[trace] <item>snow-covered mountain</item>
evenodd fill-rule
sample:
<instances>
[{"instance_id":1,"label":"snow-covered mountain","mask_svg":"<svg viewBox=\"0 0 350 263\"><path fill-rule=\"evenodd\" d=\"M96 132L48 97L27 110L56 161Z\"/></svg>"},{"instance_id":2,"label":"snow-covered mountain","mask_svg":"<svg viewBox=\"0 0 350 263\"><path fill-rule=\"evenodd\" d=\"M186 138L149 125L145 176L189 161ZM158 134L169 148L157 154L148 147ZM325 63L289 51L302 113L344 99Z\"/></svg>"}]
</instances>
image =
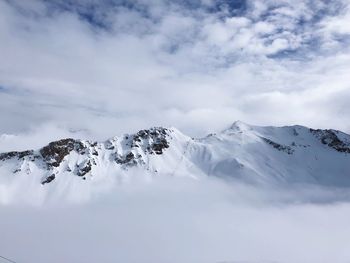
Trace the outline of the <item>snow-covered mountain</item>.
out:
<instances>
[{"instance_id":1,"label":"snow-covered mountain","mask_svg":"<svg viewBox=\"0 0 350 263\"><path fill-rule=\"evenodd\" d=\"M97 184L111 180L125 180L134 173L141 173L147 176L191 176L197 178L209 176L238 180L242 182L257 184L292 184L304 183L328 186L350 186L350 135L334 130L316 130L301 126L271 127L261 127L249 125L236 121L230 128L216 134L211 134L203 138L195 139L185 135L174 128L153 128L113 138L103 142L93 142L84 140L66 139L52 142L38 150L29 150L21 152L8 152L0 154L0 189L16 188L20 185L47 187L54 184L64 186L84 184Z\"/></svg>"}]
</instances>

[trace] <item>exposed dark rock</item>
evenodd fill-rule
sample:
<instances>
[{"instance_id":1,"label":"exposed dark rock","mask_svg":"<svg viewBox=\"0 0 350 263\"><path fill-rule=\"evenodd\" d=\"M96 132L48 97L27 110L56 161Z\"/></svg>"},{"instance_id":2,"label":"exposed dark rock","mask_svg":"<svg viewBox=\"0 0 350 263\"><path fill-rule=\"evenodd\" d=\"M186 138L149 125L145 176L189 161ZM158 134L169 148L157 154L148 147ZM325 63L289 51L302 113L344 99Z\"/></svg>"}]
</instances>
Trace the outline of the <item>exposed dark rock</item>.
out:
<instances>
[{"instance_id":1,"label":"exposed dark rock","mask_svg":"<svg viewBox=\"0 0 350 263\"><path fill-rule=\"evenodd\" d=\"M133 138L131 147L133 147L140 148L139 144L143 141L147 145L146 150L148 153L153 154L162 154L164 150L164 149L169 148L169 144L167 140L167 138L168 130L164 128L160 127L156 127L148 130L141 130L134 135Z\"/></svg>"},{"instance_id":2,"label":"exposed dark rock","mask_svg":"<svg viewBox=\"0 0 350 263\"><path fill-rule=\"evenodd\" d=\"M125 160L127 162L132 161L130 160L134 159L135 155L134 157L134 154L131 152L127 154Z\"/></svg>"},{"instance_id":3,"label":"exposed dark rock","mask_svg":"<svg viewBox=\"0 0 350 263\"><path fill-rule=\"evenodd\" d=\"M144 139L145 139L149 136L150 132L149 130L140 130L135 136L134 138L140 137Z\"/></svg>"},{"instance_id":4,"label":"exposed dark rock","mask_svg":"<svg viewBox=\"0 0 350 263\"><path fill-rule=\"evenodd\" d=\"M155 141L157 142L154 142L151 146L152 150L157 154L162 154L164 149L169 148L169 146L168 141L164 138L160 138Z\"/></svg>"},{"instance_id":5,"label":"exposed dark rock","mask_svg":"<svg viewBox=\"0 0 350 263\"><path fill-rule=\"evenodd\" d=\"M333 130L310 129L310 132L319 139L324 144L334 149L339 152L348 153L350 153L350 143L342 142L344 141L340 140L336 133L338 132Z\"/></svg>"},{"instance_id":6,"label":"exposed dark rock","mask_svg":"<svg viewBox=\"0 0 350 263\"><path fill-rule=\"evenodd\" d=\"M40 183L43 185L51 182L55 179L55 175L53 174L49 176L48 177Z\"/></svg>"},{"instance_id":7,"label":"exposed dark rock","mask_svg":"<svg viewBox=\"0 0 350 263\"><path fill-rule=\"evenodd\" d=\"M22 152L14 151L5 153L1 153L0 156L0 161L6 160L9 159L15 158L15 157L19 159L23 158L27 156L32 156L34 155L34 151L30 150L26 150L28 151L20 151Z\"/></svg>"},{"instance_id":8,"label":"exposed dark rock","mask_svg":"<svg viewBox=\"0 0 350 263\"><path fill-rule=\"evenodd\" d=\"M77 175L80 176L84 176L92 170L92 165L90 161L91 160L87 161L85 165L82 166L84 167L78 167Z\"/></svg>"},{"instance_id":9,"label":"exposed dark rock","mask_svg":"<svg viewBox=\"0 0 350 263\"><path fill-rule=\"evenodd\" d=\"M288 154L293 154L294 152L294 150L289 146L283 145L275 142L271 140L264 137L261 137L263 140L274 148L280 151L284 152Z\"/></svg>"},{"instance_id":10,"label":"exposed dark rock","mask_svg":"<svg viewBox=\"0 0 350 263\"><path fill-rule=\"evenodd\" d=\"M114 150L115 148L115 146L111 143L113 142L108 141L105 145L106 149L109 150Z\"/></svg>"},{"instance_id":11,"label":"exposed dark rock","mask_svg":"<svg viewBox=\"0 0 350 263\"><path fill-rule=\"evenodd\" d=\"M137 163L135 161L135 157L133 153L131 152L130 152L125 156L119 156L114 160L119 164L133 164Z\"/></svg>"},{"instance_id":12,"label":"exposed dark rock","mask_svg":"<svg viewBox=\"0 0 350 263\"><path fill-rule=\"evenodd\" d=\"M91 171L93 165L97 165L95 157L100 155L97 149L100 145L96 142L90 142L82 143L81 141L70 138L67 138L49 143L48 145L42 148L37 152L32 151L12 152L4 153L0 154L0 161L15 158L22 159L26 158L29 161L34 161L36 158L41 160L36 164L46 168L48 172L53 173L55 169L61 165L66 156L68 156L73 151L81 155L84 155L84 164L76 165L75 170L67 166L65 171L71 172L79 176L83 177ZM157 127L146 130L141 130L133 135L126 135L124 138L124 142L126 146L130 147L125 154L119 154L114 144L116 139L109 140L104 143L105 148L113 151L115 161L119 164L128 166L141 165L145 164L145 160L143 158L144 153L151 154L155 154L159 155L163 153L165 149L169 148L169 130L161 127Z\"/></svg>"},{"instance_id":13,"label":"exposed dark rock","mask_svg":"<svg viewBox=\"0 0 350 263\"><path fill-rule=\"evenodd\" d=\"M48 167L58 167L61 163L65 156L67 156L70 152L74 150L79 153L81 154L83 153L85 148L83 144L79 141L69 138L68 139L64 139L57 141L49 143L50 144L46 146L41 149L40 152L42 156Z\"/></svg>"}]
</instances>

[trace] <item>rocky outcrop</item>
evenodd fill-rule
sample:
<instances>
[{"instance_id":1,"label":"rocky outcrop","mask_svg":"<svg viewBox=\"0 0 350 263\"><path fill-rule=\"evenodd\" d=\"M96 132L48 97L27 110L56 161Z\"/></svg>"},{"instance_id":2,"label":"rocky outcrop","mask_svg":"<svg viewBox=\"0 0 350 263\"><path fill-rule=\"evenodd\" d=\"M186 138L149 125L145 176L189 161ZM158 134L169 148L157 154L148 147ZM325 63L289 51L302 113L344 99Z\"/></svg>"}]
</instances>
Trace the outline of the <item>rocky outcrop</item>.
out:
<instances>
[{"instance_id":1,"label":"rocky outcrop","mask_svg":"<svg viewBox=\"0 0 350 263\"><path fill-rule=\"evenodd\" d=\"M0 154L0 162L15 159L19 161L17 166L14 170L14 173L20 173L24 167L29 174L30 172L30 165L27 164L33 162L38 166L43 167L46 171L47 176L42 181L42 185L47 184L53 181L61 171L68 172L85 179L88 174L92 175L93 171L93 167L97 165L96 161L99 156L99 151L107 150L110 154L116 163L120 165L122 169L138 165L143 165L146 163L144 159L146 155L151 154L161 155L169 146L169 138L170 130L159 127L146 130L141 130L135 134L125 136L121 138L115 138L102 143L83 141L70 138L60 140L52 142L37 151L30 150L19 152L15 151ZM75 157L76 162L73 166L68 157L74 153L80 157Z\"/></svg>"},{"instance_id":2,"label":"rocky outcrop","mask_svg":"<svg viewBox=\"0 0 350 263\"><path fill-rule=\"evenodd\" d=\"M115 152L115 161L119 164L125 167L129 167L137 165L144 165L146 160L143 160L143 155L152 154L161 155L169 146L169 135L171 131L168 129L160 127L156 127L146 130L141 130L133 135L127 135L123 138L127 141L127 143L130 147L129 151L123 153ZM107 149L114 147L109 144Z\"/></svg>"},{"instance_id":3,"label":"rocky outcrop","mask_svg":"<svg viewBox=\"0 0 350 263\"><path fill-rule=\"evenodd\" d=\"M271 146L279 151L285 152L285 153L289 154L293 154L294 150L289 146L280 144L273 141L264 137L261 137L261 139Z\"/></svg>"},{"instance_id":4,"label":"rocky outcrop","mask_svg":"<svg viewBox=\"0 0 350 263\"><path fill-rule=\"evenodd\" d=\"M89 173L92 169L92 164L91 160L88 160L88 161L84 163L81 165L77 165L77 169L78 168L76 173L77 175L82 177Z\"/></svg>"},{"instance_id":5,"label":"rocky outcrop","mask_svg":"<svg viewBox=\"0 0 350 263\"><path fill-rule=\"evenodd\" d=\"M348 153L350 153L350 143L342 141L337 135L338 131L331 130L311 129L310 128L310 132L316 137L324 144L330 147L339 152Z\"/></svg>"},{"instance_id":6,"label":"rocky outcrop","mask_svg":"<svg viewBox=\"0 0 350 263\"><path fill-rule=\"evenodd\" d=\"M165 149L169 148L169 144L167 138L167 136L169 132L169 130L161 127L157 127L147 130L142 130L137 133L133 136L132 145L132 147L139 147L142 145L140 144L146 145L146 151L151 154L162 154Z\"/></svg>"},{"instance_id":7,"label":"rocky outcrop","mask_svg":"<svg viewBox=\"0 0 350 263\"><path fill-rule=\"evenodd\" d=\"M58 167L61 163L65 156L66 156L71 152L74 150L79 153L81 154L83 153L85 148L84 146L80 141L69 138L67 139L63 139L58 141L52 142L48 145L44 147L40 150L40 153L48 167Z\"/></svg>"},{"instance_id":8,"label":"rocky outcrop","mask_svg":"<svg viewBox=\"0 0 350 263\"><path fill-rule=\"evenodd\" d=\"M28 151L23 151L19 152L15 151L5 153L1 153L0 156L0 161L2 161L14 158L21 159L25 158L26 157L39 157L34 155L34 151L32 150L26 150Z\"/></svg>"},{"instance_id":9,"label":"rocky outcrop","mask_svg":"<svg viewBox=\"0 0 350 263\"><path fill-rule=\"evenodd\" d=\"M53 175L51 175L45 178L41 183L42 185L52 182L55 178L56 177L53 173Z\"/></svg>"},{"instance_id":10,"label":"rocky outcrop","mask_svg":"<svg viewBox=\"0 0 350 263\"><path fill-rule=\"evenodd\" d=\"M115 161L119 164L127 164L132 165L136 164L135 156L134 153L130 152L125 155L126 156L118 155L117 155L116 159L115 157Z\"/></svg>"}]
</instances>

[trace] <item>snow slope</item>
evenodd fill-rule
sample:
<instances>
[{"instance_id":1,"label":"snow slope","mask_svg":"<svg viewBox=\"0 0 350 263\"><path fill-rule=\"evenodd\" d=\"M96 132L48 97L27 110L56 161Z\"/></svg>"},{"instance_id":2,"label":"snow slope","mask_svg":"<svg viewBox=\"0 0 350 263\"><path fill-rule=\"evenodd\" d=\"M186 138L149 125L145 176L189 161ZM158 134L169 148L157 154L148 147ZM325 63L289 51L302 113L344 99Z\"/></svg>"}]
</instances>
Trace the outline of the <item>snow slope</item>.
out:
<instances>
[{"instance_id":1,"label":"snow slope","mask_svg":"<svg viewBox=\"0 0 350 263\"><path fill-rule=\"evenodd\" d=\"M199 179L204 176L212 176L251 184L278 185L308 184L335 187L350 187L350 135L334 130L315 130L300 126L274 127L261 127L249 125L238 121L224 131L198 139L190 138L174 128L153 128L112 138L104 142L92 142L83 140L65 139L51 143L40 149L21 152L0 153L0 200L5 203L14 197L21 195L25 198L29 195L50 195L51 190L73 198L76 193L89 195L93 191L109 188L114 182L127 182L132 176L139 175L144 178L151 178L155 176L188 176Z\"/></svg>"}]
</instances>

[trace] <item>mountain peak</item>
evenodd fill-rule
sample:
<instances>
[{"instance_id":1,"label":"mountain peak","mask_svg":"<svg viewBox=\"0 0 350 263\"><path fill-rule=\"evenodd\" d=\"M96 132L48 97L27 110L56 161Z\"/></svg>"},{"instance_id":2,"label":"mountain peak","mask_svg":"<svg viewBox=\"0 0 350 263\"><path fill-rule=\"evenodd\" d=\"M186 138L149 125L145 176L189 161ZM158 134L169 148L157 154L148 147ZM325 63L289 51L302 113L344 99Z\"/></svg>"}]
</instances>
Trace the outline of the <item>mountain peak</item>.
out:
<instances>
[{"instance_id":1,"label":"mountain peak","mask_svg":"<svg viewBox=\"0 0 350 263\"><path fill-rule=\"evenodd\" d=\"M142 174L185 175L197 177L210 175L222 178L230 178L246 182L309 183L333 186L338 185L350 186L350 135L332 130L315 130L300 126L280 127L265 127L253 126L240 121L236 121L221 134L200 139L192 139L174 128L153 127L149 129L141 130L134 134L126 134L122 136L117 136L103 142L94 142L71 139L64 139L50 143L40 149L17 152L0 153L0 184L6 181L10 182L17 179L21 182L30 182L34 180L44 185L48 184L52 185L69 180L82 180L93 183L95 177L101 180L106 176L117 177L128 176L135 169L141 170Z\"/></svg>"},{"instance_id":2,"label":"mountain peak","mask_svg":"<svg viewBox=\"0 0 350 263\"><path fill-rule=\"evenodd\" d=\"M229 130L243 131L250 130L252 129L251 125L248 124L242 121L238 120L234 122L233 123L230 127Z\"/></svg>"}]
</instances>

